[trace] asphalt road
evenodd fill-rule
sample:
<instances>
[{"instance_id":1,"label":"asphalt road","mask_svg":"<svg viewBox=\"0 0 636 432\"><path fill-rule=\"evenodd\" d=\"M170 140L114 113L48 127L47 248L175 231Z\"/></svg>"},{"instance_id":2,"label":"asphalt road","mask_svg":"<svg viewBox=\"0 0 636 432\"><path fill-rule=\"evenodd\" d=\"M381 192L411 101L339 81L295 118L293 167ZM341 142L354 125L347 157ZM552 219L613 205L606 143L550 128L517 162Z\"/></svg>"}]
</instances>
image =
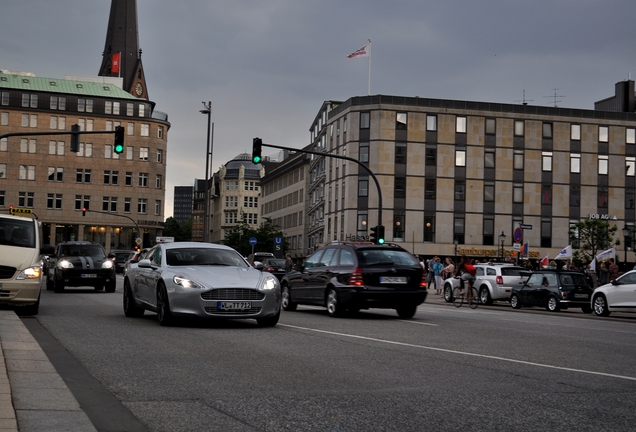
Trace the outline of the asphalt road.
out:
<instances>
[{"instance_id":1,"label":"asphalt road","mask_svg":"<svg viewBox=\"0 0 636 432\"><path fill-rule=\"evenodd\" d=\"M605 319L572 311L549 314L539 309L515 310L502 306L457 309L432 300L420 306L414 320L400 320L394 311L364 311L354 318L330 319L322 308L299 307L297 312L284 312L276 328L259 328L254 321L184 322L175 327L161 328L152 312L141 318L125 318L122 308L122 280L114 294L69 288L63 295L43 290L39 316L24 321L36 331L36 339L49 338L43 347L48 356L62 356L57 363L73 365L61 368L52 360L80 402L98 430L201 431L349 431L500 430L504 431L571 430L634 430L636 398L636 317ZM124 417L117 426L104 420L120 414Z\"/></svg>"}]
</instances>

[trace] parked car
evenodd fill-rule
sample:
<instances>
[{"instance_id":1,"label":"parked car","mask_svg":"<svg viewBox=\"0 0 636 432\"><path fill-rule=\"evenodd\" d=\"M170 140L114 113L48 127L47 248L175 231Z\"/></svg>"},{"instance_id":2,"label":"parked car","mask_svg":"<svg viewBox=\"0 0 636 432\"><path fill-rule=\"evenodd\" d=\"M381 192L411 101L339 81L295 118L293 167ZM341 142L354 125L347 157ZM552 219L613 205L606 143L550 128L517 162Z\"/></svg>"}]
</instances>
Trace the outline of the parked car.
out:
<instances>
[{"instance_id":1,"label":"parked car","mask_svg":"<svg viewBox=\"0 0 636 432\"><path fill-rule=\"evenodd\" d=\"M632 270L613 280L609 283L599 287L594 290L592 296L591 305L596 315L603 316L608 316L612 312L636 312L636 271Z\"/></svg>"},{"instance_id":2,"label":"parked car","mask_svg":"<svg viewBox=\"0 0 636 432\"><path fill-rule=\"evenodd\" d=\"M275 256L273 253L265 252L255 252L257 253L253 253L248 256L248 261L251 266L254 266L254 262L264 262L262 261L268 258L275 258Z\"/></svg>"},{"instance_id":3,"label":"parked car","mask_svg":"<svg viewBox=\"0 0 636 432\"><path fill-rule=\"evenodd\" d=\"M509 301L512 290L512 287L522 285L531 273L525 268L508 263L501 263L487 264L475 264L476 274L476 278L474 286L478 293L481 304L491 304L495 301ZM453 277L445 280L443 294L446 302L452 302L454 289L459 285L459 279Z\"/></svg>"},{"instance_id":4,"label":"parked car","mask_svg":"<svg viewBox=\"0 0 636 432\"><path fill-rule=\"evenodd\" d=\"M276 276L280 281L285 274L285 265L286 259L282 258L265 258L262 262L263 267L262 271L266 271Z\"/></svg>"},{"instance_id":5,"label":"parked car","mask_svg":"<svg viewBox=\"0 0 636 432\"><path fill-rule=\"evenodd\" d=\"M114 254L107 255L102 245L84 241L69 241L57 245L54 253L49 260L46 286L48 290L53 290L57 293L61 292L68 286L78 287L83 286L90 286L98 290L104 289L108 292L115 292L116 286L115 265L113 261Z\"/></svg>"},{"instance_id":6,"label":"parked car","mask_svg":"<svg viewBox=\"0 0 636 432\"><path fill-rule=\"evenodd\" d=\"M333 317L340 316L347 312L355 313L361 309L378 308L396 309L398 316L404 319L412 318L416 312L417 306L424 302L427 296L425 275L417 259L407 251L399 246L364 244L345 242L335 242L320 249L307 258L304 264L295 266L294 270L284 276L282 282L283 310L294 311L299 304L325 306L329 315Z\"/></svg>"},{"instance_id":7,"label":"parked car","mask_svg":"<svg viewBox=\"0 0 636 432\"><path fill-rule=\"evenodd\" d=\"M115 255L114 260L116 273L123 273L127 262L137 253L133 250L114 250L110 252Z\"/></svg>"},{"instance_id":8,"label":"parked car","mask_svg":"<svg viewBox=\"0 0 636 432\"><path fill-rule=\"evenodd\" d=\"M590 299L592 298L592 290L589 286L583 274L579 272L554 269L548 269L534 271L523 285L513 287L510 302L512 307L517 309L523 306L535 306L544 307L549 311L556 311L570 307L579 307L586 313L591 313Z\"/></svg>"},{"instance_id":9,"label":"parked car","mask_svg":"<svg viewBox=\"0 0 636 432\"><path fill-rule=\"evenodd\" d=\"M262 272L250 266L240 254L228 246L207 243L185 242L159 243L149 250L146 256L133 266L129 267L124 278L124 312L127 317L141 317L146 310L156 312L160 325L170 325L178 318L187 316L208 318L243 319L249 318L255 319L260 326L275 326L279 320L281 307L281 295L280 284L276 277L266 272Z\"/></svg>"}]
</instances>

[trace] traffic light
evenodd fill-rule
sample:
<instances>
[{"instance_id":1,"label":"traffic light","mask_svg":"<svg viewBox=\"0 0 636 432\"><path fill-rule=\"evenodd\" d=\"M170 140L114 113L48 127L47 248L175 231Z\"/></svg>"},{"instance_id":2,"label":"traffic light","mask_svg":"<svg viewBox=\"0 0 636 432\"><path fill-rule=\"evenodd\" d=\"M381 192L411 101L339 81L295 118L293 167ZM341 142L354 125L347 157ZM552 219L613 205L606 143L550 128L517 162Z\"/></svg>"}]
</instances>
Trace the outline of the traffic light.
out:
<instances>
[{"instance_id":1,"label":"traffic light","mask_svg":"<svg viewBox=\"0 0 636 432\"><path fill-rule=\"evenodd\" d=\"M86 209L84 206L82 209L82 215L85 216L86 214Z\"/></svg>"},{"instance_id":2,"label":"traffic light","mask_svg":"<svg viewBox=\"0 0 636 432\"><path fill-rule=\"evenodd\" d=\"M71 152L75 152L75 153L79 152L79 134L80 128L78 124L75 124L71 126L71 139L70 148Z\"/></svg>"},{"instance_id":3,"label":"traffic light","mask_svg":"<svg viewBox=\"0 0 636 432\"><path fill-rule=\"evenodd\" d=\"M114 153L119 154L123 153L124 149L124 139L125 131L124 127L120 126L118 126L115 130Z\"/></svg>"},{"instance_id":4,"label":"traffic light","mask_svg":"<svg viewBox=\"0 0 636 432\"><path fill-rule=\"evenodd\" d=\"M384 244L385 242L385 228L383 225L379 225L378 227L377 225L377 244Z\"/></svg>"},{"instance_id":5,"label":"traffic light","mask_svg":"<svg viewBox=\"0 0 636 432\"><path fill-rule=\"evenodd\" d=\"M370 234L370 241L374 243L375 244L379 244L377 243L378 235L378 226L375 226L370 228L371 233Z\"/></svg>"},{"instance_id":6,"label":"traffic light","mask_svg":"<svg viewBox=\"0 0 636 432\"><path fill-rule=\"evenodd\" d=\"M262 139L261 139L257 137L253 139L253 141L252 162L255 164L259 164L262 160Z\"/></svg>"}]
</instances>

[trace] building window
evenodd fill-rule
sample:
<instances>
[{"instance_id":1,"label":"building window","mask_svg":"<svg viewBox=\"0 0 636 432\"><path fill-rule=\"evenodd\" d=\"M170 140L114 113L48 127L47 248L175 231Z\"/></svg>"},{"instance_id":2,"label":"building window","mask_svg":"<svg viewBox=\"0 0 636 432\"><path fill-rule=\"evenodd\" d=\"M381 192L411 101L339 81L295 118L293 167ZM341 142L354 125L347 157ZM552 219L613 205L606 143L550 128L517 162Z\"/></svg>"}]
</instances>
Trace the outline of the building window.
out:
<instances>
[{"instance_id":1,"label":"building window","mask_svg":"<svg viewBox=\"0 0 636 432\"><path fill-rule=\"evenodd\" d=\"M405 198L406 196L405 189L406 191L406 178L404 177L395 177L394 190L394 197L397 198Z\"/></svg>"},{"instance_id":2,"label":"building window","mask_svg":"<svg viewBox=\"0 0 636 432\"><path fill-rule=\"evenodd\" d=\"M62 182L63 180L63 170L65 170L61 167L48 167L48 181L53 181Z\"/></svg>"},{"instance_id":3,"label":"building window","mask_svg":"<svg viewBox=\"0 0 636 432\"><path fill-rule=\"evenodd\" d=\"M6 177L7 168L5 167L8 166L4 163L0 163L0 179L5 179Z\"/></svg>"},{"instance_id":4,"label":"building window","mask_svg":"<svg viewBox=\"0 0 636 432\"><path fill-rule=\"evenodd\" d=\"M402 142L398 142L395 146L395 163L398 164L406 164L407 158L407 148L406 143Z\"/></svg>"},{"instance_id":5,"label":"building window","mask_svg":"<svg viewBox=\"0 0 636 432\"><path fill-rule=\"evenodd\" d=\"M466 133L467 127L467 121L466 117L457 117L456 120L456 132L459 133Z\"/></svg>"},{"instance_id":6,"label":"building window","mask_svg":"<svg viewBox=\"0 0 636 432\"><path fill-rule=\"evenodd\" d=\"M636 142L636 129L632 128L627 128L626 131L626 143L629 144L635 144Z\"/></svg>"},{"instance_id":7,"label":"building window","mask_svg":"<svg viewBox=\"0 0 636 432\"><path fill-rule=\"evenodd\" d=\"M546 139L551 139L552 137L552 124L550 123L543 123L542 128L542 137Z\"/></svg>"},{"instance_id":8,"label":"building window","mask_svg":"<svg viewBox=\"0 0 636 432\"><path fill-rule=\"evenodd\" d=\"M368 163L369 161L369 143L367 142L361 142L359 148L359 161L363 163Z\"/></svg>"},{"instance_id":9,"label":"building window","mask_svg":"<svg viewBox=\"0 0 636 432\"><path fill-rule=\"evenodd\" d=\"M453 240L458 242L458 244L464 244L465 222L464 216L455 216L454 220L453 233Z\"/></svg>"},{"instance_id":10,"label":"building window","mask_svg":"<svg viewBox=\"0 0 636 432\"><path fill-rule=\"evenodd\" d=\"M424 219L424 241L427 242L431 242L431 243L435 242L435 218L431 216L425 216Z\"/></svg>"},{"instance_id":11,"label":"building window","mask_svg":"<svg viewBox=\"0 0 636 432\"><path fill-rule=\"evenodd\" d=\"M434 179L426 179L425 182L425 199L434 200L436 199L436 180Z\"/></svg>"},{"instance_id":12,"label":"building window","mask_svg":"<svg viewBox=\"0 0 636 432\"><path fill-rule=\"evenodd\" d=\"M601 208L608 208L608 189L604 187L600 187L598 190L598 207Z\"/></svg>"},{"instance_id":13,"label":"building window","mask_svg":"<svg viewBox=\"0 0 636 432\"><path fill-rule=\"evenodd\" d=\"M131 198L125 198L124 205L124 212L127 213L131 213Z\"/></svg>"},{"instance_id":14,"label":"building window","mask_svg":"<svg viewBox=\"0 0 636 432\"><path fill-rule=\"evenodd\" d=\"M18 206L20 207L24 207L33 208L34 204L34 192L26 192L20 191L18 195Z\"/></svg>"},{"instance_id":15,"label":"building window","mask_svg":"<svg viewBox=\"0 0 636 432\"><path fill-rule=\"evenodd\" d=\"M85 183L90 184L91 182L91 175L92 171L89 169L77 169L76 172L76 182L79 183Z\"/></svg>"},{"instance_id":16,"label":"building window","mask_svg":"<svg viewBox=\"0 0 636 432\"><path fill-rule=\"evenodd\" d=\"M358 181L358 196L368 196L368 179L364 179L360 178Z\"/></svg>"},{"instance_id":17,"label":"building window","mask_svg":"<svg viewBox=\"0 0 636 432\"><path fill-rule=\"evenodd\" d=\"M0 139L0 151L5 152L9 149L7 149L8 145L8 138L4 138Z\"/></svg>"},{"instance_id":18,"label":"building window","mask_svg":"<svg viewBox=\"0 0 636 432\"><path fill-rule=\"evenodd\" d=\"M552 247L552 241L551 220L549 219L541 219L541 247Z\"/></svg>"},{"instance_id":19,"label":"building window","mask_svg":"<svg viewBox=\"0 0 636 432\"><path fill-rule=\"evenodd\" d=\"M485 215L483 221L483 228L482 241L483 245L495 245L494 236L494 217L490 215Z\"/></svg>"},{"instance_id":20,"label":"building window","mask_svg":"<svg viewBox=\"0 0 636 432\"><path fill-rule=\"evenodd\" d=\"M598 174L601 175L607 175L608 173L608 165L609 163L608 158L610 158L606 155L599 155L598 158Z\"/></svg>"},{"instance_id":21,"label":"building window","mask_svg":"<svg viewBox=\"0 0 636 432\"><path fill-rule=\"evenodd\" d=\"M22 180L35 180L35 166L31 165L20 165L19 168L19 179Z\"/></svg>"},{"instance_id":22,"label":"building window","mask_svg":"<svg viewBox=\"0 0 636 432\"><path fill-rule=\"evenodd\" d=\"M77 156L84 157L92 157L92 153L93 145L92 143L84 143L80 142L79 145L79 150L77 154Z\"/></svg>"},{"instance_id":23,"label":"building window","mask_svg":"<svg viewBox=\"0 0 636 432\"><path fill-rule=\"evenodd\" d=\"M118 171L114 171L106 170L104 172L104 184L109 185L109 184L114 185L118 185Z\"/></svg>"},{"instance_id":24,"label":"building window","mask_svg":"<svg viewBox=\"0 0 636 432\"><path fill-rule=\"evenodd\" d=\"M455 153L455 166L466 166L466 150L462 149L463 150L456 150Z\"/></svg>"},{"instance_id":25,"label":"building window","mask_svg":"<svg viewBox=\"0 0 636 432\"><path fill-rule=\"evenodd\" d=\"M157 152L156 162L158 163L162 163L162 158L163 160L162 154L163 156L163 150L158 149Z\"/></svg>"},{"instance_id":26,"label":"building window","mask_svg":"<svg viewBox=\"0 0 636 432\"><path fill-rule=\"evenodd\" d=\"M158 189L161 189L162 187L162 176L158 174L156 176L156 183L155 187Z\"/></svg>"},{"instance_id":27,"label":"building window","mask_svg":"<svg viewBox=\"0 0 636 432\"><path fill-rule=\"evenodd\" d=\"M570 172L573 173L580 173L581 161L581 155L579 154L571 154L570 157Z\"/></svg>"},{"instance_id":28,"label":"building window","mask_svg":"<svg viewBox=\"0 0 636 432\"><path fill-rule=\"evenodd\" d=\"M636 162L636 158L634 157L626 157L626 176L634 176L635 174Z\"/></svg>"},{"instance_id":29,"label":"building window","mask_svg":"<svg viewBox=\"0 0 636 432\"><path fill-rule=\"evenodd\" d=\"M155 215L160 215L161 213L161 201L159 200L155 200ZM254 221L255 224L258 221Z\"/></svg>"},{"instance_id":30,"label":"building window","mask_svg":"<svg viewBox=\"0 0 636 432\"><path fill-rule=\"evenodd\" d=\"M128 122L127 127L127 135L131 136L134 135L134 123L132 122Z\"/></svg>"},{"instance_id":31,"label":"building window","mask_svg":"<svg viewBox=\"0 0 636 432\"><path fill-rule=\"evenodd\" d=\"M369 129L370 127L370 113L368 112L361 112L360 115L360 129Z\"/></svg>"},{"instance_id":32,"label":"building window","mask_svg":"<svg viewBox=\"0 0 636 432\"><path fill-rule=\"evenodd\" d=\"M60 141L61 142L54 141L50 141L49 144L49 154L54 155L64 155L64 142Z\"/></svg>"},{"instance_id":33,"label":"building window","mask_svg":"<svg viewBox=\"0 0 636 432\"><path fill-rule=\"evenodd\" d=\"M5 106L9 105L9 92L2 92L1 95L1 101L0 103Z\"/></svg>"},{"instance_id":34,"label":"building window","mask_svg":"<svg viewBox=\"0 0 636 432\"><path fill-rule=\"evenodd\" d=\"M484 157L484 167L487 168L495 168L495 159L496 161L495 153L495 149L490 148L486 148L485 150Z\"/></svg>"},{"instance_id":35,"label":"building window","mask_svg":"<svg viewBox=\"0 0 636 432\"><path fill-rule=\"evenodd\" d=\"M599 126L598 131L598 132L599 137L598 138L599 142L608 142L609 140L609 134L608 127L606 126Z\"/></svg>"},{"instance_id":36,"label":"building window","mask_svg":"<svg viewBox=\"0 0 636 432\"><path fill-rule=\"evenodd\" d=\"M127 116L133 116L134 114L134 104L132 103L127 103L126 106Z\"/></svg>"},{"instance_id":37,"label":"building window","mask_svg":"<svg viewBox=\"0 0 636 432\"><path fill-rule=\"evenodd\" d=\"M519 170L523 170L524 168L524 155L522 150L515 150L513 154L513 169Z\"/></svg>"},{"instance_id":38,"label":"building window","mask_svg":"<svg viewBox=\"0 0 636 432\"><path fill-rule=\"evenodd\" d=\"M454 191L454 200L457 201L465 201L465 181L457 180L455 180Z\"/></svg>"},{"instance_id":39,"label":"building window","mask_svg":"<svg viewBox=\"0 0 636 432\"><path fill-rule=\"evenodd\" d=\"M625 191L625 208L628 209L634 209L635 207L635 202L636 190L632 188L626 188Z\"/></svg>"},{"instance_id":40,"label":"building window","mask_svg":"<svg viewBox=\"0 0 636 432\"><path fill-rule=\"evenodd\" d=\"M433 115L427 115L426 120L427 118L427 131L437 131L437 116Z\"/></svg>"},{"instance_id":41,"label":"building window","mask_svg":"<svg viewBox=\"0 0 636 432\"><path fill-rule=\"evenodd\" d=\"M141 214L146 214L147 210L147 199L139 198L138 201L138 207L137 212Z\"/></svg>"},{"instance_id":42,"label":"building window","mask_svg":"<svg viewBox=\"0 0 636 432\"><path fill-rule=\"evenodd\" d=\"M9 113L7 112L2 112L0 115L0 125L5 126L7 126L9 123Z\"/></svg>"},{"instance_id":43,"label":"building window","mask_svg":"<svg viewBox=\"0 0 636 432\"><path fill-rule=\"evenodd\" d=\"M35 139L30 139L22 138L21 141L20 148L20 152L23 153L36 153L37 144Z\"/></svg>"},{"instance_id":44,"label":"building window","mask_svg":"<svg viewBox=\"0 0 636 432\"><path fill-rule=\"evenodd\" d=\"M393 241L404 241L405 225L405 217L402 211L398 212L397 210L394 215L393 236Z\"/></svg>"},{"instance_id":45,"label":"building window","mask_svg":"<svg viewBox=\"0 0 636 432\"><path fill-rule=\"evenodd\" d=\"M407 113L401 112L397 112L396 115L396 129L399 130L406 130L407 128Z\"/></svg>"},{"instance_id":46,"label":"building window","mask_svg":"<svg viewBox=\"0 0 636 432\"><path fill-rule=\"evenodd\" d=\"M571 127L571 137L570 139L574 141L580 141L581 137L581 125L577 124L572 124Z\"/></svg>"},{"instance_id":47,"label":"building window","mask_svg":"<svg viewBox=\"0 0 636 432\"><path fill-rule=\"evenodd\" d=\"M580 186L575 185L571 185L570 188L570 206L573 207L579 207L580 205Z\"/></svg>"},{"instance_id":48,"label":"building window","mask_svg":"<svg viewBox=\"0 0 636 432\"><path fill-rule=\"evenodd\" d=\"M105 108L105 114L112 114L113 104L112 106L112 101L105 101L105 105L104 110Z\"/></svg>"},{"instance_id":49,"label":"building window","mask_svg":"<svg viewBox=\"0 0 636 432\"><path fill-rule=\"evenodd\" d=\"M125 177L125 185L128 186L132 186L132 181L133 173L131 172L126 172Z\"/></svg>"},{"instance_id":50,"label":"building window","mask_svg":"<svg viewBox=\"0 0 636 432\"><path fill-rule=\"evenodd\" d=\"M496 133L496 119L491 118L487 118L486 120L485 127L485 134L488 135L495 135Z\"/></svg>"},{"instance_id":51,"label":"building window","mask_svg":"<svg viewBox=\"0 0 636 432\"><path fill-rule=\"evenodd\" d=\"M85 112L86 106L86 100L82 98L78 98L77 107L78 112Z\"/></svg>"},{"instance_id":52,"label":"building window","mask_svg":"<svg viewBox=\"0 0 636 432\"><path fill-rule=\"evenodd\" d=\"M139 104L139 110L138 108L139 113L139 117L145 117L145 108L146 108L145 104Z\"/></svg>"},{"instance_id":53,"label":"building window","mask_svg":"<svg viewBox=\"0 0 636 432\"><path fill-rule=\"evenodd\" d=\"M542 152L542 171L552 171L552 159L553 153L551 152Z\"/></svg>"},{"instance_id":54,"label":"building window","mask_svg":"<svg viewBox=\"0 0 636 432\"><path fill-rule=\"evenodd\" d=\"M90 196L75 195L75 210L80 210L83 208L90 209Z\"/></svg>"},{"instance_id":55,"label":"building window","mask_svg":"<svg viewBox=\"0 0 636 432\"><path fill-rule=\"evenodd\" d=\"M523 203L524 201L524 193L523 184L518 183L514 183L513 186L513 203Z\"/></svg>"},{"instance_id":56,"label":"building window","mask_svg":"<svg viewBox=\"0 0 636 432\"><path fill-rule=\"evenodd\" d=\"M426 166L436 166L436 160L437 150L436 146L427 146L425 152L425 162Z\"/></svg>"},{"instance_id":57,"label":"building window","mask_svg":"<svg viewBox=\"0 0 636 432\"><path fill-rule=\"evenodd\" d=\"M139 159L142 161L148 161L149 157L149 148L145 147L141 147L139 150Z\"/></svg>"},{"instance_id":58,"label":"building window","mask_svg":"<svg viewBox=\"0 0 636 432\"><path fill-rule=\"evenodd\" d=\"M141 187L148 187L148 173L139 173L139 182L138 186Z\"/></svg>"},{"instance_id":59,"label":"building window","mask_svg":"<svg viewBox=\"0 0 636 432\"><path fill-rule=\"evenodd\" d=\"M130 146L126 146L126 158L127 160L131 160L133 159L134 151L134 147Z\"/></svg>"},{"instance_id":60,"label":"building window","mask_svg":"<svg viewBox=\"0 0 636 432\"><path fill-rule=\"evenodd\" d=\"M163 126L158 126L157 133L157 137L161 139L162 137L163 139Z\"/></svg>"},{"instance_id":61,"label":"building window","mask_svg":"<svg viewBox=\"0 0 636 432\"><path fill-rule=\"evenodd\" d=\"M524 135L524 121L516 120L514 123L514 136L523 137Z\"/></svg>"},{"instance_id":62,"label":"building window","mask_svg":"<svg viewBox=\"0 0 636 432\"><path fill-rule=\"evenodd\" d=\"M112 107L113 105L113 115L119 115L120 113L120 102L113 102Z\"/></svg>"},{"instance_id":63,"label":"building window","mask_svg":"<svg viewBox=\"0 0 636 432\"><path fill-rule=\"evenodd\" d=\"M141 127L140 135L143 136L147 137L150 136L150 125L148 124L143 124L142 122Z\"/></svg>"},{"instance_id":64,"label":"building window","mask_svg":"<svg viewBox=\"0 0 636 432\"><path fill-rule=\"evenodd\" d=\"M552 189L551 185L542 185L542 188L541 203L545 205L551 205L552 203Z\"/></svg>"},{"instance_id":65,"label":"building window","mask_svg":"<svg viewBox=\"0 0 636 432\"><path fill-rule=\"evenodd\" d=\"M495 186L494 182L485 182L484 185L484 201L487 202L494 202L495 194Z\"/></svg>"}]
</instances>

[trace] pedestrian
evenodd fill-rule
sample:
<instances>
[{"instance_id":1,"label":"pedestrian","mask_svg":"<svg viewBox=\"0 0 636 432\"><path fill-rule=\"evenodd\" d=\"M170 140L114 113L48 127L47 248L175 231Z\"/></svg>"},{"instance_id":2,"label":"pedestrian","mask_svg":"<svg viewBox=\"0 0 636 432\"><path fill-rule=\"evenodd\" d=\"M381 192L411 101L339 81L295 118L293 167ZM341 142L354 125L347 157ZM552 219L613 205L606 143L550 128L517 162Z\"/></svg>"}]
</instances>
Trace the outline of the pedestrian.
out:
<instances>
[{"instance_id":1,"label":"pedestrian","mask_svg":"<svg viewBox=\"0 0 636 432\"><path fill-rule=\"evenodd\" d=\"M291 270L293 266L293 262L289 253L286 253L286 259L284 267L285 269L285 273L289 273Z\"/></svg>"},{"instance_id":2,"label":"pedestrian","mask_svg":"<svg viewBox=\"0 0 636 432\"><path fill-rule=\"evenodd\" d=\"M600 286L603 285L607 284L609 282L608 277L609 279L609 271L608 266L607 266L605 261L601 261L601 262L598 268L598 282Z\"/></svg>"},{"instance_id":3,"label":"pedestrian","mask_svg":"<svg viewBox=\"0 0 636 432\"><path fill-rule=\"evenodd\" d=\"M433 267L435 260L434 262L435 257L432 257L432 258L428 260L426 264L427 276L427 288L432 288L435 286L434 273Z\"/></svg>"},{"instance_id":4,"label":"pedestrian","mask_svg":"<svg viewBox=\"0 0 636 432\"><path fill-rule=\"evenodd\" d=\"M454 275L455 268L454 263L450 257L445 258L445 265L443 270L444 274L444 278L447 279L453 277Z\"/></svg>"},{"instance_id":5,"label":"pedestrian","mask_svg":"<svg viewBox=\"0 0 636 432\"><path fill-rule=\"evenodd\" d=\"M436 294L439 295L442 293L443 281L442 273L443 269L443 265L439 257L435 257L435 262L433 266L435 280Z\"/></svg>"},{"instance_id":6,"label":"pedestrian","mask_svg":"<svg viewBox=\"0 0 636 432\"><path fill-rule=\"evenodd\" d=\"M614 258L610 258L609 261L610 261L609 268L609 277L608 281L610 282L618 278L618 275L619 271L618 266L615 262Z\"/></svg>"}]
</instances>

